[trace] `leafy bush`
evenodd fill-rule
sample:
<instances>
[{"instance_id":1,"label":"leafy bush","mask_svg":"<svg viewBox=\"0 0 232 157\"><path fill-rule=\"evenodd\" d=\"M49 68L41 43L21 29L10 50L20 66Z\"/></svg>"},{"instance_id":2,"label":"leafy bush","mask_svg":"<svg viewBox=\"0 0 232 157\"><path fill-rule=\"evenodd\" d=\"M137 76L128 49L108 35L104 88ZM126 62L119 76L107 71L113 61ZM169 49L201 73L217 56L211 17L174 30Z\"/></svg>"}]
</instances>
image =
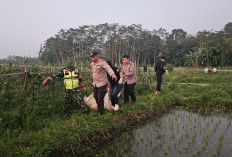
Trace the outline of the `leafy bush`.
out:
<instances>
[{"instance_id":1,"label":"leafy bush","mask_svg":"<svg viewBox=\"0 0 232 157\"><path fill-rule=\"evenodd\" d=\"M170 72L172 72L174 68L172 64L167 64L165 67L165 69L169 71Z\"/></svg>"}]
</instances>

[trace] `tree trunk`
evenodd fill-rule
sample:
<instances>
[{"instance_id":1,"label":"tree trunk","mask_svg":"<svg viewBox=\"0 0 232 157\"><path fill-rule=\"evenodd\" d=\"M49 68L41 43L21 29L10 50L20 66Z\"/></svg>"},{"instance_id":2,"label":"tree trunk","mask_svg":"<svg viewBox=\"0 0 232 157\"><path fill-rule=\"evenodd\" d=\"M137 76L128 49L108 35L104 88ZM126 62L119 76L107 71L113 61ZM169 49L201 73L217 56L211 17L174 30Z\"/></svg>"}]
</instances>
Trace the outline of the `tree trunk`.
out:
<instances>
[{"instance_id":1,"label":"tree trunk","mask_svg":"<svg viewBox=\"0 0 232 157\"><path fill-rule=\"evenodd\" d=\"M137 60L137 68L139 65L140 57L138 57Z\"/></svg>"},{"instance_id":2,"label":"tree trunk","mask_svg":"<svg viewBox=\"0 0 232 157\"><path fill-rule=\"evenodd\" d=\"M58 51L60 52L61 60L62 64L64 64L64 59L62 53L62 51Z\"/></svg>"},{"instance_id":3,"label":"tree trunk","mask_svg":"<svg viewBox=\"0 0 232 157\"><path fill-rule=\"evenodd\" d=\"M81 56L83 56L83 43L81 43Z\"/></svg>"},{"instance_id":4,"label":"tree trunk","mask_svg":"<svg viewBox=\"0 0 232 157\"><path fill-rule=\"evenodd\" d=\"M119 50L118 63L119 66L121 66L121 51Z\"/></svg>"},{"instance_id":5,"label":"tree trunk","mask_svg":"<svg viewBox=\"0 0 232 157\"><path fill-rule=\"evenodd\" d=\"M117 47L116 43L116 41L114 45L115 45L115 54L114 52L115 56L115 59L113 63L112 64L114 63L114 66L116 62L117 64L117 56L116 58L117 54L116 47L117 49L116 45Z\"/></svg>"},{"instance_id":6,"label":"tree trunk","mask_svg":"<svg viewBox=\"0 0 232 157\"><path fill-rule=\"evenodd\" d=\"M154 53L154 62L153 67L155 67L156 62L155 55Z\"/></svg>"},{"instance_id":7,"label":"tree trunk","mask_svg":"<svg viewBox=\"0 0 232 157\"><path fill-rule=\"evenodd\" d=\"M112 43L111 52L111 59L112 65L114 61L113 58L114 50L113 45Z\"/></svg>"},{"instance_id":8,"label":"tree trunk","mask_svg":"<svg viewBox=\"0 0 232 157\"><path fill-rule=\"evenodd\" d=\"M73 57L74 65L77 66L76 59L76 53L73 49Z\"/></svg>"},{"instance_id":9,"label":"tree trunk","mask_svg":"<svg viewBox=\"0 0 232 157\"><path fill-rule=\"evenodd\" d=\"M120 39L120 45L118 49L119 49L118 64L120 67L121 65L121 51L122 41Z\"/></svg>"},{"instance_id":10,"label":"tree trunk","mask_svg":"<svg viewBox=\"0 0 232 157\"><path fill-rule=\"evenodd\" d=\"M143 62L143 66L146 65L146 52L144 58Z\"/></svg>"},{"instance_id":11,"label":"tree trunk","mask_svg":"<svg viewBox=\"0 0 232 157\"><path fill-rule=\"evenodd\" d=\"M61 63L56 53L55 54L55 55L57 59L57 61L59 64L60 66Z\"/></svg>"}]
</instances>

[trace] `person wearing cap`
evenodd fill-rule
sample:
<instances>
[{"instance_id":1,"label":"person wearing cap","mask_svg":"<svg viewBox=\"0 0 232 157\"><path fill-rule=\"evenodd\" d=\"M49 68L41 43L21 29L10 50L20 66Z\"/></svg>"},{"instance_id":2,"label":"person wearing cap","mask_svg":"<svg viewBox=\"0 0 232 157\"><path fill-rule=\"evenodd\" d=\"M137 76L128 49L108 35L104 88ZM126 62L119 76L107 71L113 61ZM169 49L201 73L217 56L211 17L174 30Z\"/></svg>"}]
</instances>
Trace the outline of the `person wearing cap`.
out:
<instances>
[{"instance_id":1,"label":"person wearing cap","mask_svg":"<svg viewBox=\"0 0 232 157\"><path fill-rule=\"evenodd\" d=\"M162 75L163 75L165 71L164 68L165 60L165 56L162 56L160 60L156 63L155 68L155 70L157 78L157 85L155 93L156 95L160 93L162 81Z\"/></svg>"},{"instance_id":2,"label":"person wearing cap","mask_svg":"<svg viewBox=\"0 0 232 157\"><path fill-rule=\"evenodd\" d=\"M108 73L111 78L115 80L117 80L117 77L114 72L105 60L98 57L98 52L94 51L90 53L90 55L92 62L90 66L91 66L91 69L93 81L92 86L93 84L94 99L95 97L96 102L98 105L98 110L100 114L104 114L104 99L105 95L107 92L107 87L108 83L107 74Z\"/></svg>"},{"instance_id":3,"label":"person wearing cap","mask_svg":"<svg viewBox=\"0 0 232 157\"><path fill-rule=\"evenodd\" d=\"M58 77L59 78L64 78L65 92L65 100L68 113L70 113L72 112L73 104L72 105L73 100L72 99L73 95L77 98L79 105L83 113L89 113L89 109L87 105L85 105L80 91L80 86L82 87L83 91L87 91L87 90L83 83L83 80L80 74L79 69L74 67L73 63L71 61L67 61L69 62L66 62L65 68L64 68L59 72L58 73L53 75L53 77L48 77L44 80L42 84L44 85L48 82L46 81L50 81Z\"/></svg>"},{"instance_id":4,"label":"person wearing cap","mask_svg":"<svg viewBox=\"0 0 232 157\"><path fill-rule=\"evenodd\" d=\"M123 62L123 64L121 70L122 68L122 73L121 77L124 78L125 78L126 81L124 85L124 103L129 103L129 96L131 97L132 101L132 103L135 103L136 101L136 97L134 93L134 89L137 81L137 77L136 70L134 63L129 60L129 56L128 55L124 55L122 56Z\"/></svg>"}]
</instances>

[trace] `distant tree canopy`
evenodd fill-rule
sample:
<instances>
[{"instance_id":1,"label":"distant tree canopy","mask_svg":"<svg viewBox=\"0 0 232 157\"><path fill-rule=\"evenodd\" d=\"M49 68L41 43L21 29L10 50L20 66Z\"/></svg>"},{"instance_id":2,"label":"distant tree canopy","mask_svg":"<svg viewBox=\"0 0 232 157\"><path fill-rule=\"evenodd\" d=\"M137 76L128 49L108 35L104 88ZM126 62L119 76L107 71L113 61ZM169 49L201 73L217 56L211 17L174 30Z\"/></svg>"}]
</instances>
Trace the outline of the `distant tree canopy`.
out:
<instances>
[{"instance_id":1,"label":"distant tree canopy","mask_svg":"<svg viewBox=\"0 0 232 157\"><path fill-rule=\"evenodd\" d=\"M42 54L41 59L45 64L49 63L53 65L65 64L66 61L71 60L79 62L82 62L88 59L87 56L90 51L94 50L98 50L99 53L107 56L111 59L112 63L121 64L121 56L124 54L128 54L131 60L137 62L137 65L147 65L145 64L153 65L159 59L161 55L165 55L167 62L176 66L181 65L185 65L196 66L200 65L209 66L207 65L215 66L232 65L232 22L230 22L220 31L216 32L206 31L199 31L195 36L189 35L182 29L173 29L170 35L164 28L150 31L142 28L142 26L134 24L129 26L114 24L108 24L108 23L96 25L91 25L89 26L85 25L75 29L71 28L68 30L61 29L55 37L51 37L45 41L45 46Z\"/></svg>"},{"instance_id":2,"label":"distant tree canopy","mask_svg":"<svg viewBox=\"0 0 232 157\"><path fill-rule=\"evenodd\" d=\"M11 56L8 56L8 57L4 59L0 59L0 64L8 63L16 65L26 65L27 63L27 61L29 61L29 65L32 65L36 62L37 58L35 57L31 57L33 58L29 57L13 56L15 55Z\"/></svg>"}]
</instances>

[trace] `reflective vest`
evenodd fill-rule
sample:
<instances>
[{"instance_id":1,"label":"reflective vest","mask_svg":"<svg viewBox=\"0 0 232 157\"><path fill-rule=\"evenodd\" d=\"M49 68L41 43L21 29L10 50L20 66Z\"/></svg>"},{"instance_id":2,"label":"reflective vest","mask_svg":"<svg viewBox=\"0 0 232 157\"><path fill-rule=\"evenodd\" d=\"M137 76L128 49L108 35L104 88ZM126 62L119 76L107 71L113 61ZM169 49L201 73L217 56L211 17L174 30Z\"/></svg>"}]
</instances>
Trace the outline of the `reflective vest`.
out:
<instances>
[{"instance_id":1,"label":"reflective vest","mask_svg":"<svg viewBox=\"0 0 232 157\"><path fill-rule=\"evenodd\" d=\"M66 69L63 70L64 74L64 84L67 90L68 89L73 89L79 87L79 81L78 77L79 73L79 70L75 68L72 72L71 70L71 72Z\"/></svg>"}]
</instances>

